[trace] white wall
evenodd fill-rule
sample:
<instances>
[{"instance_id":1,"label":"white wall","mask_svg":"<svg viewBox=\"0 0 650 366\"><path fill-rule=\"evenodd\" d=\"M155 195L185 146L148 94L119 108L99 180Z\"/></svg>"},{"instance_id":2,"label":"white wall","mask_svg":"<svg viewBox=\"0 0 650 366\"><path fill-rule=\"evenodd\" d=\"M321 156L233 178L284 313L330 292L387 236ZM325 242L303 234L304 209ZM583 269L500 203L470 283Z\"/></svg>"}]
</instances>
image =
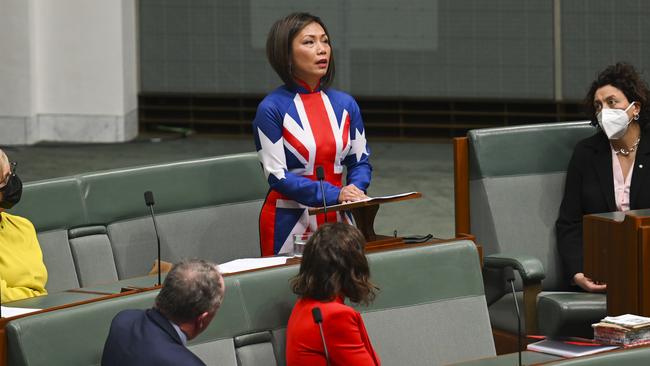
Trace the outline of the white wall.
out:
<instances>
[{"instance_id":1,"label":"white wall","mask_svg":"<svg viewBox=\"0 0 650 366\"><path fill-rule=\"evenodd\" d=\"M137 86L135 0L0 0L0 66L0 144L21 144L44 140L56 141L109 142L130 140L137 135ZM14 117L23 118L23 137L14 131L21 120Z\"/></svg>"},{"instance_id":2,"label":"white wall","mask_svg":"<svg viewBox=\"0 0 650 366\"><path fill-rule=\"evenodd\" d=\"M128 113L137 109L137 97L139 88L137 48L138 50L137 33L137 13L135 1L131 0L121 0L123 4L122 9L122 15L121 19L122 25L121 29L122 33L122 58L123 72L122 74L123 80L124 113Z\"/></svg>"},{"instance_id":3,"label":"white wall","mask_svg":"<svg viewBox=\"0 0 650 366\"><path fill-rule=\"evenodd\" d=\"M29 32L25 32L25 28L29 27L30 17L30 2L21 0L0 0L0 144L24 143L28 141L28 137L33 129L32 108L30 37Z\"/></svg>"},{"instance_id":4,"label":"white wall","mask_svg":"<svg viewBox=\"0 0 650 366\"><path fill-rule=\"evenodd\" d=\"M25 116L31 114L30 64L30 50L29 33L24 31L25 25L29 23L29 2L22 0L0 0L0 110L0 116Z\"/></svg>"}]
</instances>

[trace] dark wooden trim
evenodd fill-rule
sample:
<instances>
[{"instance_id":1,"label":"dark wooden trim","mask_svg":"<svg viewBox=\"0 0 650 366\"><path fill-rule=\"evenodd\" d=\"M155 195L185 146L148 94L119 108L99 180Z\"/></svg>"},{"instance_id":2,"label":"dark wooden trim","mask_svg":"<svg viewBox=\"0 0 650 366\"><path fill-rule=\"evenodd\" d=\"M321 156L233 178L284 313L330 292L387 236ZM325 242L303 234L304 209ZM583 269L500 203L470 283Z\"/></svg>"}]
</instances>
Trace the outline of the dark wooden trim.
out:
<instances>
[{"instance_id":1,"label":"dark wooden trim","mask_svg":"<svg viewBox=\"0 0 650 366\"><path fill-rule=\"evenodd\" d=\"M469 160L468 141L467 137L459 137L453 139L454 177L454 192L455 214L455 228L456 236L466 233L470 233L470 218L469 185Z\"/></svg>"},{"instance_id":2,"label":"dark wooden trim","mask_svg":"<svg viewBox=\"0 0 650 366\"><path fill-rule=\"evenodd\" d=\"M538 330L537 301L537 297L542 289L541 281L533 283L528 283L524 285L523 293L523 297L525 312L525 327L527 334L537 334Z\"/></svg>"},{"instance_id":3,"label":"dark wooden trim","mask_svg":"<svg viewBox=\"0 0 650 366\"><path fill-rule=\"evenodd\" d=\"M111 295L115 293L108 292L92 291L80 289L68 289L70 290L65 290L65 292L76 293L88 294L103 295Z\"/></svg>"},{"instance_id":4,"label":"dark wooden trim","mask_svg":"<svg viewBox=\"0 0 650 366\"><path fill-rule=\"evenodd\" d=\"M650 225L641 225L638 232L639 248L639 263L641 264L639 268L639 285L641 289L650 289L650 264L650 239ZM639 300L640 302L639 307L642 314L650 314L650 291L642 291Z\"/></svg>"},{"instance_id":5,"label":"dark wooden trim","mask_svg":"<svg viewBox=\"0 0 650 366\"><path fill-rule=\"evenodd\" d=\"M501 355L516 352L518 351L518 344L517 335L498 329L492 328L492 330L495 346L496 354ZM522 344L523 350L527 344L525 340L522 340Z\"/></svg>"},{"instance_id":6,"label":"dark wooden trim","mask_svg":"<svg viewBox=\"0 0 650 366\"><path fill-rule=\"evenodd\" d=\"M595 280L607 283L607 315L614 316L629 313L650 316L650 267L650 216L642 216L630 210L621 222L613 218L596 215L586 215L583 220L584 264L584 274Z\"/></svg>"}]
</instances>

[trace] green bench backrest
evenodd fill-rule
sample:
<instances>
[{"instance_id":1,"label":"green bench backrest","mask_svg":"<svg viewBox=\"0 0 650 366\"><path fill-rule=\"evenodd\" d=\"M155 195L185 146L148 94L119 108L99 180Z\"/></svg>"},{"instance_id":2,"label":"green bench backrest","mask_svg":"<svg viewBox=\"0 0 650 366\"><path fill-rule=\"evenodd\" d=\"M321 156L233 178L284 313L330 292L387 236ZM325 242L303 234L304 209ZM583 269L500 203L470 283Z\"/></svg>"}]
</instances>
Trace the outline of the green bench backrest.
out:
<instances>
[{"instance_id":1,"label":"green bench backrest","mask_svg":"<svg viewBox=\"0 0 650 366\"><path fill-rule=\"evenodd\" d=\"M106 224L124 219L149 215L149 209L144 205L143 192L150 191L154 192L156 202L155 209L158 214L183 210L261 199L265 197L268 188L255 153L240 154L106 171L40 181L25 184L22 200L12 209L10 213L29 218L39 232L57 229L67 229L80 226L98 224Z\"/></svg>"},{"instance_id":2,"label":"green bench backrest","mask_svg":"<svg viewBox=\"0 0 650 366\"><path fill-rule=\"evenodd\" d=\"M259 256L259 240L256 228L260 207L268 189L256 153L233 155L83 174L25 184L22 201L10 212L30 219L37 230L49 276L47 287L50 292L132 277L146 275L154 260L156 243L149 211L144 202L143 193L150 190L155 194L155 211L159 218L162 246L162 259L173 262L183 257L201 257L222 263L237 258Z\"/></svg>"},{"instance_id":3,"label":"green bench backrest","mask_svg":"<svg viewBox=\"0 0 650 366\"><path fill-rule=\"evenodd\" d=\"M545 289L559 289L561 269L557 252L554 226L563 194L566 169L576 143L597 131L587 122L569 122L474 130L469 132L470 205L471 231L483 247L486 255L502 252L529 254L541 260L546 270L546 277L543 283Z\"/></svg>"}]
</instances>

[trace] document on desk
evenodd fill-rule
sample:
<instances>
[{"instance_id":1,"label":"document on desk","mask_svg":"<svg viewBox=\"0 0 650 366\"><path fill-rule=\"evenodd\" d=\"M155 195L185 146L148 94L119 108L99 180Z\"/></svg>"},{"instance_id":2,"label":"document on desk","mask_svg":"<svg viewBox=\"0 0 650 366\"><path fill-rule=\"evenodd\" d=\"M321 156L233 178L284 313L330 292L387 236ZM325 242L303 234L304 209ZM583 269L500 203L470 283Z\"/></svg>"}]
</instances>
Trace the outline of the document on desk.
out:
<instances>
[{"instance_id":1,"label":"document on desk","mask_svg":"<svg viewBox=\"0 0 650 366\"><path fill-rule=\"evenodd\" d=\"M220 271L225 274L238 272L274 266L286 264L286 262L289 257L283 256L276 257L256 258L249 258L239 259L224 263L219 265Z\"/></svg>"},{"instance_id":2,"label":"document on desk","mask_svg":"<svg viewBox=\"0 0 650 366\"><path fill-rule=\"evenodd\" d=\"M1 306L1 313L3 318L7 318L39 311L42 309L30 308L21 308L11 307Z\"/></svg>"},{"instance_id":3,"label":"document on desk","mask_svg":"<svg viewBox=\"0 0 650 366\"><path fill-rule=\"evenodd\" d=\"M334 205L328 206L328 210L334 210L342 207L364 202L373 203L385 203L386 201L390 201L394 199L408 197L413 196L417 197L421 196L419 192L407 192L398 194L382 196L370 197L357 201L342 203Z\"/></svg>"},{"instance_id":4,"label":"document on desk","mask_svg":"<svg viewBox=\"0 0 650 366\"><path fill-rule=\"evenodd\" d=\"M566 357L568 358L573 357L584 356L606 351L613 350L619 348L618 346L602 345L594 343L568 341L552 340L548 339L526 345L528 350Z\"/></svg>"}]
</instances>

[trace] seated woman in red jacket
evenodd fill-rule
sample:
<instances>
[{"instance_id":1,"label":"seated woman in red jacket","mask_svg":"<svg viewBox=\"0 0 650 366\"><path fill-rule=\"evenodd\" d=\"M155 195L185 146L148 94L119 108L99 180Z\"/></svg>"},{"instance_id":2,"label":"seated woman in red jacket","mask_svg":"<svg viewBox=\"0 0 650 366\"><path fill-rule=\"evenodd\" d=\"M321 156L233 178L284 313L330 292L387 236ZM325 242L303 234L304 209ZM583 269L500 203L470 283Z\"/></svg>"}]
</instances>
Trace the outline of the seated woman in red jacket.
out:
<instances>
[{"instance_id":1,"label":"seated woman in red jacket","mask_svg":"<svg viewBox=\"0 0 650 366\"><path fill-rule=\"evenodd\" d=\"M370 342L361 315L351 307L344 303L345 297L355 303L367 304L374 299L376 288L369 280L369 268L364 252L365 241L359 229L344 223L323 224L313 235L305 246L299 273L292 281L293 291L300 297L293 309L287 328L286 362L288 366L309 365L326 365L325 350L319 329L312 312L314 308L319 308L322 315L322 325L325 342L329 356L329 365L353 365L357 366L372 365L380 365L380 361Z\"/></svg>"}]
</instances>

